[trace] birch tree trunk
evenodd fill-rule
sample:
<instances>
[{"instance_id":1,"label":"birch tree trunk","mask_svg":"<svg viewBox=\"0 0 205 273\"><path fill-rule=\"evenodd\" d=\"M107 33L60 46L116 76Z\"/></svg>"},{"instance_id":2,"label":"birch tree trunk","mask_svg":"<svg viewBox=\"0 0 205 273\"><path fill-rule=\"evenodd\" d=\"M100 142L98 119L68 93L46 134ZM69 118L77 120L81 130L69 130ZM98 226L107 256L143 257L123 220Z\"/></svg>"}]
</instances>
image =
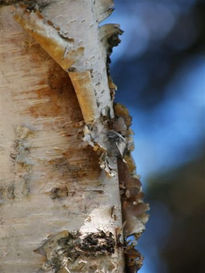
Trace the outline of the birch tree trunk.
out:
<instances>
[{"instance_id":1,"label":"birch tree trunk","mask_svg":"<svg viewBox=\"0 0 205 273\"><path fill-rule=\"evenodd\" d=\"M0 1L0 162L1 166L0 183L0 273L18 273L51 272L59 273L74 272L134 272L140 267L142 259L132 244L128 246L124 239L134 233L136 240L144 229L144 225L147 220L145 211L149 208L142 200L141 184L135 175L135 169L131 157L130 118L126 109L118 104L113 109L113 95L116 88L109 75L108 70L109 55L119 40L118 36L121 32L117 25L105 25L99 28L99 23L112 12L112 0L40 0L36 1Z\"/></svg>"}]
</instances>

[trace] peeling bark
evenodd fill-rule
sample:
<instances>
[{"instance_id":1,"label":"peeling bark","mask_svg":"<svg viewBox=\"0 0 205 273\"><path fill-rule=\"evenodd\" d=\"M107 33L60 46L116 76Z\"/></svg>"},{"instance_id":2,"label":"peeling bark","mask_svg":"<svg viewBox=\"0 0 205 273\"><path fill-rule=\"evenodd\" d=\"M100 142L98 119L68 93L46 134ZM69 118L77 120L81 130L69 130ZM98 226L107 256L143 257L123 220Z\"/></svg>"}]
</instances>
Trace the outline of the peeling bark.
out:
<instances>
[{"instance_id":1,"label":"peeling bark","mask_svg":"<svg viewBox=\"0 0 205 273\"><path fill-rule=\"evenodd\" d=\"M146 212L149 208L143 201L141 185L135 174L135 167L130 155L133 146L130 132L131 119L126 109L118 104L113 107L113 100L116 87L110 78L108 65L112 47L119 43L118 35L123 33L118 26L110 24L99 27L99 23L112 13L113 1L107 0L92 1L88 0L74 1L70 0L50 1L0 1L0 33L1 37L0 46L0 111L3 118L0 122L0 151L1 172L0 189L0 212L1 218L0 243L2 251L0 255L0 269L1 273L18 272L60 272L124 272L124 254L127 260L126 271L133 272L141 267L142 259L132 244L128 244L122 239L134 234L137 239L144 229L147 218Z\"/></svg>"}]
</instances>

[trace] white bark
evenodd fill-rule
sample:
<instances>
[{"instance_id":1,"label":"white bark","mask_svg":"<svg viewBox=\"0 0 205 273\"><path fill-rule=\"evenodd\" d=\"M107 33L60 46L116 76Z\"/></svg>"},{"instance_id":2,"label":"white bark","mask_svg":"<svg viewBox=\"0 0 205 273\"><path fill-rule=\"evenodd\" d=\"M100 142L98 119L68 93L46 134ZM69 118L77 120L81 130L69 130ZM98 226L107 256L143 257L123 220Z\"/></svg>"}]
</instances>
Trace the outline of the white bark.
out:
<instances>
[{"instance_id":1,"label":"white bark","mask_svg":"<svg viewBox=\"0 0 205 273\"><path fill-rule=\"evenodd\" d=\"M126 121L120 125L120 130L125 127L124 137L109 128L109 123L114 120L113 104L110 92L115 87L107 75L106 60L109 49L108 38L120 32L116 25L109 25L99 28L98 24L111 13L112 1L108 0L66 0L45 2L49 4L38 11L28 11L24 6L0 8L0 134L0 162L1 166L0 195L0 273L69 272L124 272L124 259L123 248L119 246L119 238L123 236L122 225L122 217L117 165L118 152L123 158L125 149L129 143L130 134ZM146 219L143 206L142 212L137 215L124 214L134 222L127 221L127 234L143 232ZM129 207L127 200L132 196L133 182L128 173L125 180L121 175L123 187L128 180L127 196L122 207ZM140 194L134 204L142 203L142 198ZM125 172L133 172L129 164ZM112 140L117 136L117 146ZM35 10L43 1L39 0Z\"/></svg>"}]
</instances>

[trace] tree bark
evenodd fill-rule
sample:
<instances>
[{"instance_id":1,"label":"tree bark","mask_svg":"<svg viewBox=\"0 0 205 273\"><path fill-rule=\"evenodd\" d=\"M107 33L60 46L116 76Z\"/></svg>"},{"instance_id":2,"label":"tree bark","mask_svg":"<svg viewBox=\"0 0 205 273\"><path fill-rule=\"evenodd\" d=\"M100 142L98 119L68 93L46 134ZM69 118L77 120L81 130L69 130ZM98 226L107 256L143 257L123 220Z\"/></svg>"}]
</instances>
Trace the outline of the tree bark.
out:
<instances>
[{"instance_id":1,"label":"tree bark","mask_svg":"<svg viewBox=\"0 0 205 273\"><path fill-rule=\"evenodd\" d=\"M115 87L108 73L107 63L112 48L121 32L116 25L105 25L99 28L99 23L111 13L112 1L108 0L93 1L89 0L74 1L70 0L50 1L0 1L0 73L0 158L1 168L0 191L0 273L69 272L125 272L124 254L129 258L127 272L134 272L141 263L141 256L131 247L126 246L123 240L123 225L125 237L135 233L136 239L143 230L147 217L145 213L148 207L143 203L140 182L133 176L134 168L130 155L130 118L125 109L119 105L113 108L113 94Z\"/></svg>"}]
</instances>

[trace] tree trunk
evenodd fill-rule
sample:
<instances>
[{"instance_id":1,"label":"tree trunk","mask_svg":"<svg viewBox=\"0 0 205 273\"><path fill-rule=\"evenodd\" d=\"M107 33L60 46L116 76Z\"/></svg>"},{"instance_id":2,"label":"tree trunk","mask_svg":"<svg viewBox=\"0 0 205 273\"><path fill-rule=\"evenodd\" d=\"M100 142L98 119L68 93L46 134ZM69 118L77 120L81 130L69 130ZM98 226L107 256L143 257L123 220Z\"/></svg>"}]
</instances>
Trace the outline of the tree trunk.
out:
<instances>
[{"instance_id":1,"label":"tree trunk","mask_svg":"<svg viewBox=\"0 0 205 273\"><path fill-rule=\"evenodd\" d=\"M147 206L143 203L140 182L133 176L134 168L130 155L131 146L130 135L130 118L125 108L117 104L114 112L113 103L113 94L115 87L109 75L107 66L112 47L118 43L118 36L121 32L116 25L105 25L99 28L99 23L111 13L112 1L108 0L93 1L89 0L76 1L72 0L40 0L36 1L0 1L0 85L0 161L1 165L0 186L0 273L69 272L125 272L124 255L127 259L127 272L134 272L141 265L141 256L135 251L133 246L127 246L123 238L135 233L136 239L143 230L147 217L145 213Z\"/></svg>"}]
</instances>

